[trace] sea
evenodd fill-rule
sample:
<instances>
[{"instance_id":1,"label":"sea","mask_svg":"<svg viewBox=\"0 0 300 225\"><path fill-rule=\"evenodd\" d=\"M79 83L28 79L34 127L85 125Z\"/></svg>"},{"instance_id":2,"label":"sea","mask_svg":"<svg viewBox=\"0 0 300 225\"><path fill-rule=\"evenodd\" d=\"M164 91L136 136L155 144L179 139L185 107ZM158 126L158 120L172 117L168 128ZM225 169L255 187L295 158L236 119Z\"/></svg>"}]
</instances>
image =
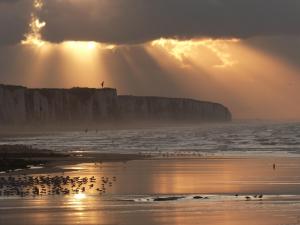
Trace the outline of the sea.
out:
<instances>
[{"instance_id":1,"label":"sea","mask_svg":"<svg viewBox=\"0 0 300 225\"><path fill-rule=\"evenodd\" d=\"M154 126L146 128L142 128L93 130L85 129L74 131L44 132L27 134L25 135L20 134L0 136L0 145L9 144L13 145L18 144L25 145L29 145L36 148L67 152L88 152L111 153L147 153L152 154L159 153L182 154L227 155L248 155L255 154L263 155L267 154L286 155L300 155L300 122L233 122L231 123L206 124L192 125L186 125Z\"/></svg>"}]
</instances>

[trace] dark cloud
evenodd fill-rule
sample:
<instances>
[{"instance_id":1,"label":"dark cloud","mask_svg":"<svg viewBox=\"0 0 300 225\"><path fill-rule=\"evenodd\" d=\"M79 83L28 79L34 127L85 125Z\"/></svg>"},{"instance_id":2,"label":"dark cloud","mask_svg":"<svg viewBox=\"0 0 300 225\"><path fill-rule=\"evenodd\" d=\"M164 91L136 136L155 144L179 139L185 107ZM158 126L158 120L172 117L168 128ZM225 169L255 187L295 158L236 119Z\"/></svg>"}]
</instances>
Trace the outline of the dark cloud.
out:
<instances>
[{"instance_id":1,"label":"dark cloud","mask_svg":"<svg viewBox=\"0 0 300 225\"><path fill-rule=\"evenodd\" d=\"M11 4L15 3L21 0L0 0L0 4L2 3L6 3L9 4L7 3Z\"/></svg>"},{"instance_id":2,"label":"dark cloud","mask_svg":"<svg viewBox=\"0 0 300 225\"><path fill-rule=\"evenodd\" d=\"M185 38L205 37L222 38L232 37L245 38L256 36L287 35L299 35L300 31L299 25L300 21L300 0L294 0L171 0L56 0L45 0L45 5L39 16L48 23L43 32L44 38L52 42L60 42L66 40L90 40L113 43L140 43L162 37ZM32 8L32 0L0 0L0 44L9 44L19 42L28 28L28 22Z\"/></svg>"},{"instance_id":3,"label":"dark cloud","mask_svg":"<svg viewBox=\"0 0 300 225\"><path fill-rule=\"evenodd\" d=\"M24 37L24 35L28 29L28 23L32 9L32 0L0 0L0 45L7 45L19 43Z\"/></svg>"},{"instance_id":4,"label":"dark cloud","mask_svg":"<svg viewBox=\"0 0 300 225\"><path fill-rule=\"evenodd\" d=\"M60 42L66 40L94 40L102 42L125 43L139 43L163 37L192 38L197 37L209 37L222 38L231 37L246 38L255 36L276 35L284 34L287 35L298 35L300 31L299 25L300 21L300 1L296 0L193 0L87 0L83 1L75 0L64 1L58 0L50 0L46 2L45 8L42 14L42 18L48 23L44 33L45 38L54 42Z\"/></svg>"}]
</instances>

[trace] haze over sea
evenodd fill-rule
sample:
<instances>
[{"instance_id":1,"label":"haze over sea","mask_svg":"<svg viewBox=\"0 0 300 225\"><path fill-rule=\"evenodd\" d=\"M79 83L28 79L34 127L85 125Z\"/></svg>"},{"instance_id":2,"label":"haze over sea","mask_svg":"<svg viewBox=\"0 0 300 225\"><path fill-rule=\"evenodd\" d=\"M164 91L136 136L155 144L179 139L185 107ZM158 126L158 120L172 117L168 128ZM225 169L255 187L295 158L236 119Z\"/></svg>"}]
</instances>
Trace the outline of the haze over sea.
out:
<instances>
[{"instance_id":1,"label":"haze over sea","mask_svg":"<svg viewBox=\"0 0 300 225\"><path fill-rule=\"evenodd\" d=\"M110 129L100 130L91 129L86 132L84 127L81 131L46 132L35 134L35 133L23 135L21 134L0 136L0 144L22 144L44 149L48 149L62 151L120 153L178 153L193 154L197 153L210 154L246 155L257 154L275 154L279 155L294 154L300 154L300 123L294 123L246 122L233 122L235 123L212 124L177 126L141 128L121 129Z\"/></svg>"}]
</instances>

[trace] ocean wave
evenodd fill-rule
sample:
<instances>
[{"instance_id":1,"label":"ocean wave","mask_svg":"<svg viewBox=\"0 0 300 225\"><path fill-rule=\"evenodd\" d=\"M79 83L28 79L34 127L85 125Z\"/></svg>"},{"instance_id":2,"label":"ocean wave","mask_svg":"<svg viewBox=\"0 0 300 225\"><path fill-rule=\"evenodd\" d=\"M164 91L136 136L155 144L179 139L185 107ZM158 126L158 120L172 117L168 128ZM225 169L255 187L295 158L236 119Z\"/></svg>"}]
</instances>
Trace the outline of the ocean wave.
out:
<instances>
[{"instance_id":1,"label":"ocean wave","mask_svg":"<svg viewBox=\"0 0 300 225\"><path fill-rule=\"evenodd\" d=\"M21 135L5 137L0 137L0 144L23 144L45 149L46 148L61 151L82 151L103 152L126 153L153 152L180 152L185 151L205 153L210 153L245 152L249 151L256 152L276 152L300 154L300 123L255 124L247 123L230 123L228 124L217 124L197 126L148 128L142 129L104 130L95 131L91 130L87 133L83 131L69 132L60 132L48 134L30 135L23 136Z\"/></svg>"}]
</instances>

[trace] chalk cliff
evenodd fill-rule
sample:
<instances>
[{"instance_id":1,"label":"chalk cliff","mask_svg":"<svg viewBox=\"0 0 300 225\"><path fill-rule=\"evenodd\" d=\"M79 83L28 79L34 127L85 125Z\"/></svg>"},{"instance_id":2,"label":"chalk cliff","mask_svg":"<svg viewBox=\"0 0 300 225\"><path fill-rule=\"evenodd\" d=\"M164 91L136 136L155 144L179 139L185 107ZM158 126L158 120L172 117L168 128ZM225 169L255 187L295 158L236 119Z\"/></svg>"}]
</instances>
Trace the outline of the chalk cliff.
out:
<instances>
[{"instance_id":1,"label":"chalk cliff","mask_svg":"<svg viewBox=\"0 0 300 225\"><path fill-rule=\"evenodd\" d=\"M229 110L221 104L215 103L198 101L190 99L185 99L158 97L126 96L118 96L116 89L107 88L101 89L83 88L61 89L30 89L19 86L0 85L0 125L42 123L63 123L84 122L134 121L135 120L158 121L231 121L231 114Z\"/></svg>"}]
</instances>

